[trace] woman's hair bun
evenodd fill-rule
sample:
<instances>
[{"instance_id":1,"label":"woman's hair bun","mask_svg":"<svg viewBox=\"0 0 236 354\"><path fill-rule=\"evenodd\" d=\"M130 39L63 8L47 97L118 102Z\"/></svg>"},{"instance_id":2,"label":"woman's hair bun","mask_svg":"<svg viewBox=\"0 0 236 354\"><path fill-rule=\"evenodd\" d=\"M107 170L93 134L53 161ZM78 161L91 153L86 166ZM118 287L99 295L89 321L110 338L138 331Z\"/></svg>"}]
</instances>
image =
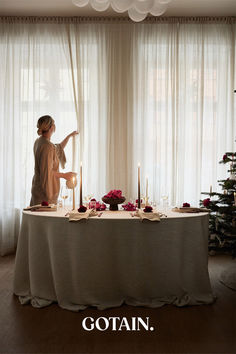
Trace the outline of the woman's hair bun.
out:
<instances>
[{"instance_id":1,"label":"woman's hair bun","mask_svg":"<svg viewBox=\"0 0 236 354\"><path fill-rule=\"evenodd\" d=\"M40 137L42 134L42 129L40 128L37 130L37 133Z\"/></svg>"},{"instance_id":2,"label":"woman's hair bun","mask_svg":"<svg viewBox=\"0 0 236 354\"><path fill-rule=\"evenodd\" d=\"M51 128L54 123L54 119L50 116L48 115L44 115L38 119L37 126L38 129L37 132L38 135L41 135L46 132Z\"/></svg>"}]
</instances>

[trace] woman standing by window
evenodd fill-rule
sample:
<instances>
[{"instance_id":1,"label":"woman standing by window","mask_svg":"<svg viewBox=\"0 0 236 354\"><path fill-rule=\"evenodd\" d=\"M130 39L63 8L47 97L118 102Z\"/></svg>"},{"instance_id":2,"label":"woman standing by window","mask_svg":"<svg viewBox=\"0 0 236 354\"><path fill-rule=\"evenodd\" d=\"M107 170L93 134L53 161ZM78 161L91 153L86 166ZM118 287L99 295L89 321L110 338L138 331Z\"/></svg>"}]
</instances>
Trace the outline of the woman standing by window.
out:
<instances>
[{"instance_id":1,"label":"woman standing by window","mask_svg":"<svg viewBox=\"0 0 236 354\"><path fill-rule=\"evenodd\" d=\"M34 176L32 182L32 187L31 191L32 195L30 205L41 204L42 201L46 201L50 204L56 204L60 189L60 177L69 180L77 174L71 172L63 173L59 172L59 161L64 170L66 159L64 152L64 149L70 137L73 137L79 133L75 131L70 134L59 144L53 144L50 140L52 135L56 130L54 119L50 116L46 115L39 118L37 125L38 130L37 132L40 137L34 142L34 155L35 161Z\"/></svg>"}]
</instances>

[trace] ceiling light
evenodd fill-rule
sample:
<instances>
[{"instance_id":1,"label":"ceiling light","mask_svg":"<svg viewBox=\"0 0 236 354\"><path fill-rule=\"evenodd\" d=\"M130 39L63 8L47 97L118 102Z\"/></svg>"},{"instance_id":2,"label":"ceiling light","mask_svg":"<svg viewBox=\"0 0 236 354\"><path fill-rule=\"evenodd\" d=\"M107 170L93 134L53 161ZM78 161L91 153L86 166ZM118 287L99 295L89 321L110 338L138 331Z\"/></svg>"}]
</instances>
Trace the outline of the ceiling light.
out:
<instances>
[{"instance_id":1,"label":"ceiling light","mask_svg":"<svg viewBox=\"0 0 236 354\"><path fill-rule=\"evenodd\" d=\"M79 7L83 7L89 4L97 11L103 11L107 10L110 5L114 11L120 13L127 11L129 16L133 21L138 22L144 20L149 13L154 16L159 16L163 14L166 10L168 5L172 0L72 0L73 4Z\"/></svg>"}]
</instances>

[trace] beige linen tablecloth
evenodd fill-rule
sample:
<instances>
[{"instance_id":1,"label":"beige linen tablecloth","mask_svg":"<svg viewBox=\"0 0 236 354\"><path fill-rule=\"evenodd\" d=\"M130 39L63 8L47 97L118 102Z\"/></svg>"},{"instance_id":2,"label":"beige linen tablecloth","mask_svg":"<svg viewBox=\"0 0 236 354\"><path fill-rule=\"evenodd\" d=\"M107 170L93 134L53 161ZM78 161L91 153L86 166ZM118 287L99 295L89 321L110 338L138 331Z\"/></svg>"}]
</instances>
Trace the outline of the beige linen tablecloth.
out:
<instances>
[{"instance_id":1,"label":"beige linen tablecloth","mask_svg":"<svg viewBox=\"0 0 236 354\"><path fill-rule=\"evenodd\" d=\"M15 266L14 285L14 293L19 296L21 303L30 303L36 307L44 307L56 301L62 308L76 311L92 306L102 309L119 306L123 303L136 306L158 307L167 304L173 304L177 306L209 304L214 301L208 274L208 214L179 214L172 212L167 213L167 217L156 223L147 221L142 224L139 219L124 211L112 212L105 212L99 217L95 217L76 223L70 223L63 210L56 212L32 212L24 211L18 243Z\"/></svg>"}]
</instances>

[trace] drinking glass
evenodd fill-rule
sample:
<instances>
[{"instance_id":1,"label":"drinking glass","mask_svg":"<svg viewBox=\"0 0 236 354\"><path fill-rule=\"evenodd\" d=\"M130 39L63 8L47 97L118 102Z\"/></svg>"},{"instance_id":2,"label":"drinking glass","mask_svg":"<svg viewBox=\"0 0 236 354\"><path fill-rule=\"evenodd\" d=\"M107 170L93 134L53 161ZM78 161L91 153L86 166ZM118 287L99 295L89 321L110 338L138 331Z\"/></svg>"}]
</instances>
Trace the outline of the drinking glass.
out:
<instances>
[{"instance_id":1,"label":"drinking glass","mask_svg":"<svg viewBox=\"0 0 236 354\"><path fill-rule=\"evenodd\" d=\"M165 194L161 196L163 207L164 211L165 209L165 212L168 207L168 196L169 195Z\"/></svg>"},{"instance_id":2,"label":"drinking glass","mask_svg":"<svg viewBox=\"0 0 236 354\"><path fill-rule=\"evenodd\" d=\"M67 187L63 185L61 188L61 197L63 200L64 210L65 208L65 201L68 197L68 193L69 195L68 190L68 188Z\"/></svg>"},{"instance_id":3,"label":"drinking glass","mask_svg":"<svg viewBox=\"0 0 236 354\"><path fill-rule=\"evenodd\" d=\"M158 204L154 201L153 201L150 203L154 211L156 209L157 205Z\"/></svg>"}]
</instances>

